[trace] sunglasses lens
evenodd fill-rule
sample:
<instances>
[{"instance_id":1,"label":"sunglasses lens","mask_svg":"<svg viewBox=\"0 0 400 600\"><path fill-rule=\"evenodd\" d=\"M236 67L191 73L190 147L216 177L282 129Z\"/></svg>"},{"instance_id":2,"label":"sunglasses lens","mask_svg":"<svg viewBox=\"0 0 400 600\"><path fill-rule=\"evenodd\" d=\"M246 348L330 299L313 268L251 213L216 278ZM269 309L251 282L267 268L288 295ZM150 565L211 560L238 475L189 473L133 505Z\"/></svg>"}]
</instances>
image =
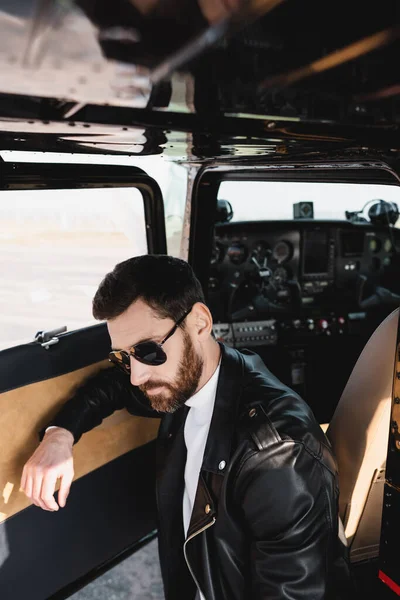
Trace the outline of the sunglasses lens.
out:
<instances>
[{"instance_id":1,"label":"sunglasses lens","mask_svg":"<svg viewBox=\"0 0 400 600\"><path fill-rule=\"evenodd\" d=\"M165 363L167 358L165 353L161 347L157 343L153 342L144 342L136 345L134 357L141 362L153 366L157 366Z\"/></svg>"},{"instance_id":2,"label":"sunglasses lens","mask_svg":"<svg viewBox=\"0 0 400 600\"><path fill-rule=\"evenodd\" d=\"M124 352L118 351L114 352L109 353L109 360L118 367L126 373L130 374L130 358L128 354Z\"/></svg>"}]
</instances>

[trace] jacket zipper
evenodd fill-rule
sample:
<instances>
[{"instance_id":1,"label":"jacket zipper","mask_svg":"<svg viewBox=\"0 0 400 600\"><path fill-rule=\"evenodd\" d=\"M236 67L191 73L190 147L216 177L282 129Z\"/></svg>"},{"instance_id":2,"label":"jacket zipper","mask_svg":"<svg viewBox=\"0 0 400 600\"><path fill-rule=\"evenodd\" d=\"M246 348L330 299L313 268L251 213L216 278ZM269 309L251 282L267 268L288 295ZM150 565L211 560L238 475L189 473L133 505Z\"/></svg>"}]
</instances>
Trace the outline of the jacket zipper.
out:
<instances>
[{"instance_id":1,"label":"jacket zipper","mask_svg":"<svg viewBox=\"0 0 400 600\"><path fill-rule=\"evenodd\" d=\"M201 589L197 580L189 563L186 552L186 547L187 543L193 539L195 537L209 528L214 525L216 521L216 517L213 517L212 522L209 523L203 527L199 530L193 533L184 543L183 549L184 553L185 560L191 575L197 587L201 594Z\"/></svg>"}]
</instances>

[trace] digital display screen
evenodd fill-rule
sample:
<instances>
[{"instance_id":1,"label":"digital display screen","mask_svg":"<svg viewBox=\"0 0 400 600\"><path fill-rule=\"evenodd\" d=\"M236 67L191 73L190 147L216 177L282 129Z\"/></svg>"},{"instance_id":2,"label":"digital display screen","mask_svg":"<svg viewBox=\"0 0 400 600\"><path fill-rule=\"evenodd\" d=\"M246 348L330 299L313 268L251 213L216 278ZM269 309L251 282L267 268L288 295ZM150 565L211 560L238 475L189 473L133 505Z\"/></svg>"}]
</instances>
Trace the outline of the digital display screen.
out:
<instances>
[{"instance_id":1,"label":"digital display screen","mask_svg":"<svg viewBox=\"0 0 400 600\"><path fill-rule=\"evenodd\" d=\"M303 264L304 274L309 274L328 273L329 267L329 245L328 232L322 230L304 231L304 260Z\"/></svg>"}]
</instances>

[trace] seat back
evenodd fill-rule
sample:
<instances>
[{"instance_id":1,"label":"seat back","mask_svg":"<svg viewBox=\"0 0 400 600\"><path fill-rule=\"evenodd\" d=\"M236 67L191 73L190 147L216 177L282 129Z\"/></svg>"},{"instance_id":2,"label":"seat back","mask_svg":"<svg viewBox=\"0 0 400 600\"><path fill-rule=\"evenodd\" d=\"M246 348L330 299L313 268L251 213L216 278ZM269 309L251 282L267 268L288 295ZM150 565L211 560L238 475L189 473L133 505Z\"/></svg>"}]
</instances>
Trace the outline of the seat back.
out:
<instances>
[{"instance_id":1,"label":"seat back","mask_svg":"<svg viewBox=\"0 0 400 600\"><path fill-rule=\"evenodd\" d=\"M353 370L339 402L327 431L327 435L331 443L338 462L340 491L339 510L350 549L350 555L352 562L377 556L379 548L385 469L388 441L399 311L398 308L382 322L368 341Z\"/></svg>"}]
</instances>

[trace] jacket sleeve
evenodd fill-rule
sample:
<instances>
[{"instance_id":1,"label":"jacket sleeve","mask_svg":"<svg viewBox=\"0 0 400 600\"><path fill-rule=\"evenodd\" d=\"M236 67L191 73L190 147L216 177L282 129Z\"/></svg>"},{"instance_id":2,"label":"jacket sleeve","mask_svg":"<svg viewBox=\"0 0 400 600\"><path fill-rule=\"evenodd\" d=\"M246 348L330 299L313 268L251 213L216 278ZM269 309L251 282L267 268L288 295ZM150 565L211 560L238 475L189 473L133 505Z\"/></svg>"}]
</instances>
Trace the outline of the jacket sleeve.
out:
<instances>
[{"instance_id":1,"label":"jacket sleeve","mask_svg":"<svg viewBox=\"0 0 400 600\"><path fill-rule=\"evenodd\" d=\"M146 417L159 418L163 415L152 409L148 401L142 392L130 383L130 378L117 368L113 367L101 371L96 375L85 382L76 392L73 397L68 400L54 418L46 427L39 432L39 437L42 441L46 428L52 425L65 428L73 434L75 443L79 441L81 435L97 426L107 417L117 410L125 408L132 414Z\"/></svg>"},{"instance_id":2,"label":"jacket sleeve","mask_svg":"<svg viewBox=\"0 0 400 600\"><path fill-rule=\"evenodd\" d=\"M330 581L330 565L334 558L337 536L338 520L335 493L335 475L328 470L300 444L291 441L277 443L275 447L255 452L244 462L238 479L241 509L250 538L251 586L248 597L254 600L325 600L329 597Z\"/></svg>"}]
</instances>

